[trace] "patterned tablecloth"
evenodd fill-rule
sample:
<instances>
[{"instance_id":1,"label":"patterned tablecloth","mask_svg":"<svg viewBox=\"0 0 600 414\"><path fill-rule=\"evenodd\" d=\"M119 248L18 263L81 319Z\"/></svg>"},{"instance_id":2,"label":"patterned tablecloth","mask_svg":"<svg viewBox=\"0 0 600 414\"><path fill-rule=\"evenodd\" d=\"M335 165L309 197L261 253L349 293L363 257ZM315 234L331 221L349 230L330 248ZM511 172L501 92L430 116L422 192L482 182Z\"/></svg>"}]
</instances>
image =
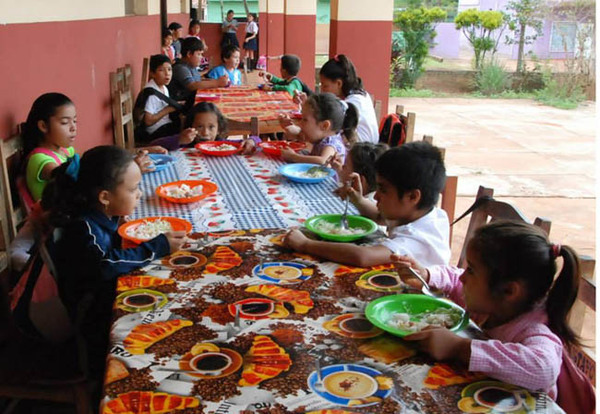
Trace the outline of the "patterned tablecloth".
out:
<instances>
[{"instance_id":1,"label":"patterned tablecloth","mask_svg":"<svg viewBox=\"0 0 600 414\"><path fill-rule=\"evenodd\" d=\"M294 103L291 97L287 92L281 91L263 91L259 90L254 86L243 85L224 88L207 89L199 91L196 97L196 101L209 100L214 102L219 108L226 118L242 122L249 122L251 117L257 117L259 121L277 120L279 114L297 112L299 108L298 104Z\"/></svg>"},{"instance_id":2,"label":"patterned tablecloth","mask_svg":"<svg viewBox=\"0 0 600 414\"><path fill-rule=\"evenodd\" d=\"M386 274L386 268L372 269L352 268L294 253L281 247L282 230L234 230L227 233L194 234L199 244L165 258L136 273L119 279L103 403L104 413L308 413L332 414L353 413L545 413L562 412L547 396L488 379L444 363L434 363L401 340L372 326L363 316L364 307L373 298L403 291L402 285L385 288L369 282L376 272ZM316 362L321 365L322 381L317 381ZM240 309L239 320L235 321L236 306Z\"/></svg>"},{"instance_id":3,"label":"patterned tablecloth","mask_svg":"<svg viewBox=\"0 0 600 414\"><path fill-rule=\"evenodd\" d=\"M173 216L185 219L192 223L195 231L264 228L283 228L302 225L306 219L318 214L339 213L343 212L343 202L331 192L338 186L335 178L329 178L321 183L311 184L294 183L279 175L277 169L284 163L281 159L270 157L260 152L250 156L209 157L203 155L195 149L184 149L171 153L177 160L166 169L155 173L144 174L141 186L143 192L142 201L131 217L140 218L155 216ZM164 183L187 179L207 179L217 184L218 188L216 195L192 204L174 204L159 198L155 193L155 188ZM356 210L351 208L351 213L355 214Z\"/></svg>"}]
</instances>

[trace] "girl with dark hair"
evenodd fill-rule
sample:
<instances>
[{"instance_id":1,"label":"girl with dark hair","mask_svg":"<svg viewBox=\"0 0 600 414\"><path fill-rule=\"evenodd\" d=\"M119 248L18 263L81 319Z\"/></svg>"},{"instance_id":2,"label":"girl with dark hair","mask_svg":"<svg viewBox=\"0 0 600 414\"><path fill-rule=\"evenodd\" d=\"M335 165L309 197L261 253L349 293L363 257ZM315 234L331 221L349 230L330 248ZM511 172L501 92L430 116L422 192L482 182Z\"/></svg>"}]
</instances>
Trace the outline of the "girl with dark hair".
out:
<instances>
[{"instance_id":1,"label":"girl with dark hair","mask_svg":"<svg viewBox=\"0 0 600 414\"><path fill-rule=\"evenodd\" d=\"M255 20L256 20L256 14L252 13L248 13L247 18L246 33L243 46L244 52L244 63L247 65L246 70L251 72L255 68L254 65L255 52L259 51L258 50L258 44L257 40L258 30L258 25Z\"/></svg>"},{"instance_id":2,"label":"girl with dark hair","mask_svg":"<svg viewBox=\"0 0 600 414\"><path fill-rule=\"evenodd\" d=\"M43 192L42 207L47 214L48 223L56 229L53 233L54 238L48 241L48 249L55 265L60 296L67 309L72 320L79 328L88 345L90 370L95 377L102 373L107 347L112 308L115 297L117 277L148 264L153 260L178 250L184 242L185 233L181 232L162 234L134 248L123 249L121 238L116 231L122 218L132 213L141 195L139 188L141 173L131 154L115 146L101 146L86 151L81 159L77 155L53 170L52 178Z\"/></svg>"},{"instance_id":3,"label":"girl with dark hair","mask_svg":"<svg viewBox=\"0 0 600 414\"><path fill-rule=\"evenodd\" d=\"M180 134L157 139L150 143L154 146L160 146L172 151L182 147L187 147L192 146L198 142L203 141L225 140L227 137L227 123L225 118L221 112L215 104L210 102L200 102L190 109L186 116L185 128ZM250 136L242 141L241 150L242 154L250 154L254 152L258 144L262 140L257 136Z\"/></svg>"},{"instance_id":4,"label":"girl with dark hair","mask_svg":"<svg viewBox=\"0 0 600 414\"><path fill-rule=\"evenodd\" d=\"M75 154L73 145L77 131L77 114L73 102L62 93L45 93L38 97L33 104L23 127L22 136L24 148L26 184L32 197L35 201L40 200L44 188L53 170Z\"/></svg>"},{"instance_id":5,"label":"girl with dark hair","mask_svg":"<svg viewBox=\"0 0 600 414\"><path fill-rule=\"evenodd\" d=\"M563 345L577 344L579 340L567 323L567 316L577 296L580 274L577 254L571 247L552 243L540 228L523 222L499 221L480 227L469 242L467 248L467 266L465 270L448 266L423 268L414 260L405 256L393 256L402 275L403 268L410 267L419 273L430 285L441 289L455 302L465 307L491 339L487 340L463 338L443 328L428 329L408 336L404 340L417 341L419 348L438 360L455 359L467 364L469 371L480 372L493 378L533 390L543 390L555 399L557 395L557 380L562 371L563 357L570 358L563 354ZM562 260L562 268L555 279L558 258ZM413 277L405 281L410 284L416 283Z\"/></svg>"},{"instance_id":6,"label":"girl with dark hair","mask_svg":"<svg viewBox=\"0 0 600 414\"><path fill-rule=\"evenodd\" d=\"M346 144L353 144L356 140L355 129L359 118L355 107L340 100L330 93L315 94L307 99L302 108L302 117L300 121L300 128L305 137L313 146L310 155L299 154L290 148L282 149L282 158L289 162L323 164L337 155L344 161L346 154Z\"/></svg>"},{"instance_id":7,"label":"girl with dark hair","mask_svg":"<svg viewBox=\"0 0 600 414\"><path fill-rule=\"evenodd\" d=\"M355 67L347 56L341 54L332 58L323 65L319 72L320 84L320 92L330 92L349 103L352 103L357 109L359 116L357 131L358 141L377 143L379 139L377 120L372 99L368 93L363 88L362 80L357 75Z\"/></svg>"}]
</instances>

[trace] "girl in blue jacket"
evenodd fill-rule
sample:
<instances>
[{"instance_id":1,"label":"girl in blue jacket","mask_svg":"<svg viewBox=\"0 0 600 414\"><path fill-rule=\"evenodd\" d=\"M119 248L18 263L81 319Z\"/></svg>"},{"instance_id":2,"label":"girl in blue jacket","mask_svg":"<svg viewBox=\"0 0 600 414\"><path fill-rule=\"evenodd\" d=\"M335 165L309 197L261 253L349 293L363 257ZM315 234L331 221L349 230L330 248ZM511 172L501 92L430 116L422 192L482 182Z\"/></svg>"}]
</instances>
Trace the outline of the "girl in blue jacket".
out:
<instances>
[{"instance_id":1,"label":"girl in blue jacket","mask_svg":"<svg viewBox=\"0 0 600 414\"><path fill-rule=\"evenodd\" d=\"M60 296L79 331L87 343L90 374L95 377L102 374L107 349L113 302L115 298L117 277L148 264L152 261L179 249L184 242L185 232L174 232L160 235L134 248L123 249L121 239L117 231L121 218L132 213L141 195L140 189L141 173L131 154L115 146L99 146L85 152L80 161L77 155L55 169L42 197L42 207L48 214L49 223L55 228L52 240L48 241L49 250L55 266Z\"/></svg>"}]
</instances>

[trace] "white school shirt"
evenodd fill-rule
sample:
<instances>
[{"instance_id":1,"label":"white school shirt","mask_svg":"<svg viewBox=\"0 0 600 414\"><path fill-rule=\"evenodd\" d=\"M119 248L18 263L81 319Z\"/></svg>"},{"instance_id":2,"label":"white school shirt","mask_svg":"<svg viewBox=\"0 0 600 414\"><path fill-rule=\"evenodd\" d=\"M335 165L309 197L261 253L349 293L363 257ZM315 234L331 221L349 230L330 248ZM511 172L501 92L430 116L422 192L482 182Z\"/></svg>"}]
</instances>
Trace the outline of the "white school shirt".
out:
<instances>
[{"instance_id":1,"label":"white school shirt","mask_svg":"<svg viewBox=\"0 0 600 414\"><path fill-rule=\"evenodd\" d=\"M356 133L357 133L359 142L365 142L378 143L379 139L378 125L372 99L368 93L363 94L357 93L352 93L346 97L345 101L354 105L358 111L359 118Z\"/></svg>"},{"instance_id":2,"label":"white school shirt","mask_svg":"<svg viewBox=\"0 0 600 414\"><path fill-rule=\"evenodd\" d=\"M447 265L450 259L451 253L449 245L449 221L446 212L440 208L434 207L432 211L419 219L413 222L389 229L388 238L380 244L386 247L394 253L401 255L407 255L413 257L422 267L429 267L435 265Z\"/></svg>"},{"instance_id":3,"label":"white school shirt","mask_svg":"<svg viewBox=\"0 0 600 414\"><path fill-rule=\"evenodd\" d=\"M246 33L250 33L254 34L258 32L258 26L256 22L254 21L253 21L246 25Z\"/></svg>"},{"instance_id":4,"label":"white school shirt","mask_svg":"<svg viewBox=\"0 0 600 414\"><path fill-rule=\"evenodd\" d=\"M147 100L144 109L144 111L151 114L155 114L159 112L164 108L168 106L168 104L156 96L150 95ZM165 115L154 124L146 127L146 131L151 134L155 131L162 126L172 122L169 115ZM168 91L167 86L159 87L152 78L145 86L145 88L150 87L157 90L167 96L170 96Z\"/></svg>"}]
</instances>

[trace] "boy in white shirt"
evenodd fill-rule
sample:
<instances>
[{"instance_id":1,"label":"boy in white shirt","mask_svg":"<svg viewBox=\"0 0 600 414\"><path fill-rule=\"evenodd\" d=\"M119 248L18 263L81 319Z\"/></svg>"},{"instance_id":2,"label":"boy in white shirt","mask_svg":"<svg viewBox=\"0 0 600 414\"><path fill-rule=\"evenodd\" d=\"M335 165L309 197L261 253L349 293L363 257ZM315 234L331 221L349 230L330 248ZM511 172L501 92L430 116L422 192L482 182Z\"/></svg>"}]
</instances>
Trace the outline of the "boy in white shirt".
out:
<instances>
[{"instance_id":1,"label":"boy in white shirt","mask_svg":"<svg viewBox=\"0 0 600 414\"><path fill-rule=\"evenodd\" d=\"M378 245L366 246L344 243L337 243L308 239L300 230L292 230L285 236L284 243L290 248L339 263L362 267L366 267L390 263L391 253L419 257L419 262L435 265L447 264L450 258L448 217L444 211L436 207L439 196L444 186L446 177L444 164L439 150L425 142L413 142L389 150L380 156L375 163L377 188L375 195L376 204L363 197L360 184L347 190L350 196L359 200L355 205L362 215L370 218L380 223L393 222L395 226L388 230L388 237Z\"/></svg>"},{"instance_id":2,"label":"boy in white shirt","mask_svg":"<svg viewBox=\"0 0 600 414\"><path fill-rule=\"evenodd\" d=\"M151 95L147 98L144 108L144 115L143 120L146 131L149 136L148 140L152 140L158 138L175 134L179 132L178 126L170 119L169 114L178 110L169 104L159 96ZM166 85L170 83L172 76L172 67L169 57L165 55L153 55L150 59L150 76L151 80L145 85L145 88L152 88L169 98L169 92Z\"/></svg>"}]
</instances>

